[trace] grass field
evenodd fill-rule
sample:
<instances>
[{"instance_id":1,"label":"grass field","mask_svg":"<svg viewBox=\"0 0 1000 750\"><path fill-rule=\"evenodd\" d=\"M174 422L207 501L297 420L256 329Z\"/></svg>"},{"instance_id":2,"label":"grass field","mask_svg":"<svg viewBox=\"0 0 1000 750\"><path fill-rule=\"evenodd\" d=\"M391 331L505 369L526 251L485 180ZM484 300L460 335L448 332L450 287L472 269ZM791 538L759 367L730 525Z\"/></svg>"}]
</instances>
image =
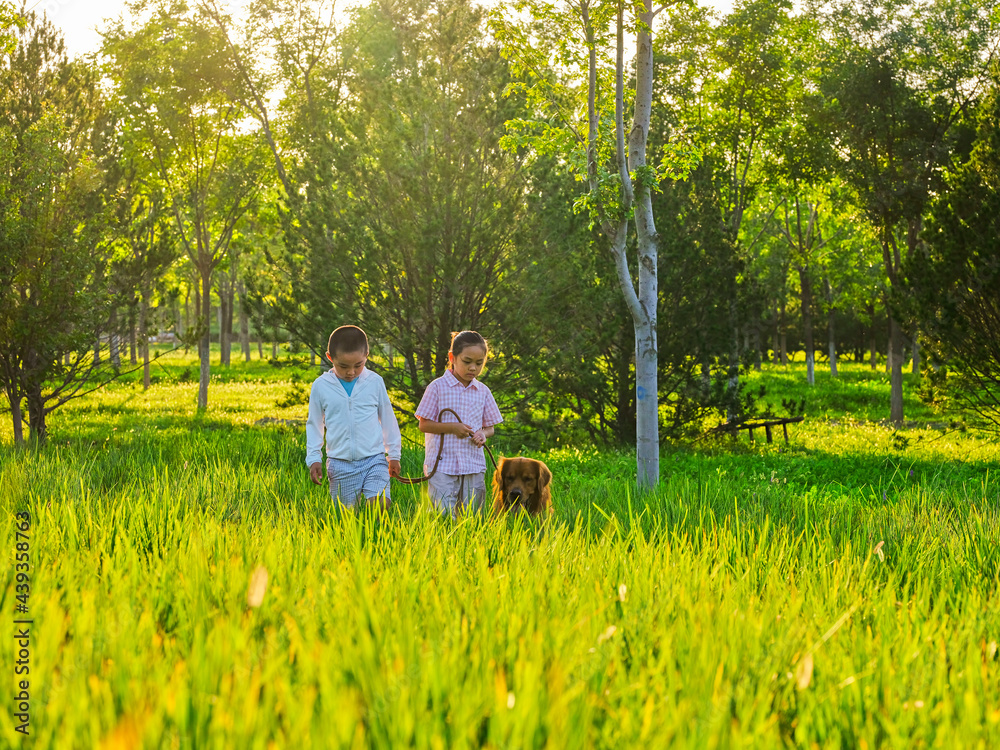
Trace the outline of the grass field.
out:
<instances>
[{"instance_id":1,"label":"grass field","mask_svg":"<svg viewBox=\"0 0 1000 750\"><path fill-rule=\"evenodd\" d=\"M773 400L807 398L806 421L791 428L791 443L707 442L663 449L661 485L654 494L637 496L633 455L565 447L539 455L553 468L556 518L545 526L470 517L456 523L423 511L419 494L396 484L390 512L340 513L306 475L303 428L259 419L304 419L302 395L314 375L305 366L235 365L212 381L208 413L195 414L197 367L177 353L156 363L157 382L144 394L133 376L52 414L50 446L39 452L12 449L10 425L0 425L0 506L12 522L4 526L3 617L12 631L15 619L30 618L29 739L19 736L13 699L4 703L1 745L42 748L609 747L1000 748L1000 445L996 437L952 426L952 415L920 404L908 387L906 430L878 423L888 410L886 374L848 364L836 382L818 367L816 388L807 389L801 363L756 375ZM28 613L17 614L15 512L30 515ZM0 638L0 657L14 691L18 642ZM411 430L404 442L404 473L418 474L422 453ZM508 456L520 449L499 435L493 445Z\"/></svg>"}]
</instances>

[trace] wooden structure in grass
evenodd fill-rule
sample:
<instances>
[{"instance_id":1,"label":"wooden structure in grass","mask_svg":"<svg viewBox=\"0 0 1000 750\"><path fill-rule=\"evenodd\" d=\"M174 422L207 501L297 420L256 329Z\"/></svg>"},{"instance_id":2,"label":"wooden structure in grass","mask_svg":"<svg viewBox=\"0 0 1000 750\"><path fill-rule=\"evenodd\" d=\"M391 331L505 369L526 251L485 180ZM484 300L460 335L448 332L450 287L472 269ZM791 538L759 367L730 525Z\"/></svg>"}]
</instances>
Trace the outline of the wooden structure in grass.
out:
<instances>
[{"instance_id":1,"label":"wooden structure in grass","mask_svg":"<svg viewBox=\"0 0 1000 750\"><path fill-rule=\"evenodd\" d=\"M781 418L763 421L751 421L729 425L722 425L722 429L727 430L731 433L734 439L738 437L739 430L747 430L751 441L754 441L753 431L762 427L765 431L767 443L773 443L772 427L782 426L786 445L789 441L787 425L804 421L804 416L797 416L795 417Z\"/></svg>"}]
</instances>

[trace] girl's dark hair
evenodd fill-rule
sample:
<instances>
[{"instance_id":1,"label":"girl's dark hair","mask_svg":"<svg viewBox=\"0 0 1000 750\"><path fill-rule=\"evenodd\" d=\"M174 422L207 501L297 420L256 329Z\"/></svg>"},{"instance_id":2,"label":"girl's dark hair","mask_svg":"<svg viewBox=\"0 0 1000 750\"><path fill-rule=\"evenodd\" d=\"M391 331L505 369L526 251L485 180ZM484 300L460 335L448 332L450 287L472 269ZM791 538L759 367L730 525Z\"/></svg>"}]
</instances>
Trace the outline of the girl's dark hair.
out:
<instances>
[{"instance_id":1,"label":"girl's dark hair","mask_svg":"<svg viewBox=\"0 0 1000 750\"><path fill-rule=\"evenodd\" d=\"M344 325L334 330L330 336L328 344L328 351L331 356L335 356L340 353L364 352L366 356L369 351L367 336L361 328L353 325Z\"/></svg>"},{"instance_id":2,"label":"girl's dark hair","mask_svg":"<svg viewBox=\"0 0 1000 750\"><path fill-rule=\"evenodd\" d=\"M473 346L481 346L488 354L488 344L485 338L477 331L468 331L453 332L450 351L454 356L458 356L464 349Z\"/></svg>"}]
</instances>

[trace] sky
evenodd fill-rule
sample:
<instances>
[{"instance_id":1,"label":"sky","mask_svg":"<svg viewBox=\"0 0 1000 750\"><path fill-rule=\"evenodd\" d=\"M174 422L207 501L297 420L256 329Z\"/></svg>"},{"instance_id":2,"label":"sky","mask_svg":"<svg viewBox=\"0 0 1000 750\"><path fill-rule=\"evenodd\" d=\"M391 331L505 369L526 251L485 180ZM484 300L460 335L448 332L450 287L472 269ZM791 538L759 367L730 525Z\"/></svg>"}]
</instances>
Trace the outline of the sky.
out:
<instances>
[{"instance_id":1,"label":"sky","mask_svg":"<svg viewBox=\"0 0 1000 750\"><path fill-rule=\"evenodd\" d=\"M69 56L74 57L97 51L102 41L97 29L106 27L105 20L116 18L126 13L126 0L27 0L27 5L39 12L44 11L57 27L63 31ZM225 4L233 8L245 4L248 0L234 0Z\"/></svg>"},{"instance_id":2,"label":"sky","mask_svg":"<svg viewBox=\"0 0 1000 750\"><path fill-rule=\"evenodd\" d=\"M125 13L126 0L27 0L28 7L40 12L44 11L48 16L64 33L68 54L73 57L96 51L100 45L101 39L97 29L105 26L105 19L113 19ZM731 7L731 0L709 0L709 4L713 5L721 10L725 10ZM250 0L230 0L223 3L234 10L245 4ZM338 5L348 5L342 1Z\"/></svg>"}]
</instances>

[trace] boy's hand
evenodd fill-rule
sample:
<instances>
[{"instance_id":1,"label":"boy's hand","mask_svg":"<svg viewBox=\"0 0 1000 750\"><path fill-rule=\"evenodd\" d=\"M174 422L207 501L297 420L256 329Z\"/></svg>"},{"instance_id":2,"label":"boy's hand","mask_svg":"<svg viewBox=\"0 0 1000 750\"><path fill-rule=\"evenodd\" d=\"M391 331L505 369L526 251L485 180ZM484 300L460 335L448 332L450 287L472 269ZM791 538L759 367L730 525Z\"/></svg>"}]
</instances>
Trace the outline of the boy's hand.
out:
<instances>
[{"instance_id":1,"label":"boy's hand","mask_svg":"<svg viewBox=\"0 0 1000 750\"><path fill-rule=\"evenodd\" d=\"M316 462L310 465L309 469L312 482L318 485L322 484L323 477L324 473L322 464L320 462Z\"/></svg>"},{"instance_id":2,"label":"boy's hand","mask_svg":"<svg viewBox=\"0 0 1000 750\"><path fill-rule=\"evenodd\" d=\"M475 432L472 436L472 441L476 446L481 447L485 444L487 438L483 429Z\"/></svg>"},{"instance_id":3,"label":"boy's hand","mask_svg":"<svg viewBox=\"0 0 1000 750\"><path fill-rule=\"evenodd\" d=\"M461 423L457 423L452 426L451 433L460 438L473 437L474 432L469 426Z\"/></svg>"},{"instance_id":4,"label":"boy's hand","mask_svg":"<svg viewBox=\"0 0 1000 750\"><path fill-rule=\"evenodd\" d=\"M391 478L396 478L398 479L401 475L401 466L399 460L389 459L388 464L389 474Z\"/></svg>"}]
</instances>

